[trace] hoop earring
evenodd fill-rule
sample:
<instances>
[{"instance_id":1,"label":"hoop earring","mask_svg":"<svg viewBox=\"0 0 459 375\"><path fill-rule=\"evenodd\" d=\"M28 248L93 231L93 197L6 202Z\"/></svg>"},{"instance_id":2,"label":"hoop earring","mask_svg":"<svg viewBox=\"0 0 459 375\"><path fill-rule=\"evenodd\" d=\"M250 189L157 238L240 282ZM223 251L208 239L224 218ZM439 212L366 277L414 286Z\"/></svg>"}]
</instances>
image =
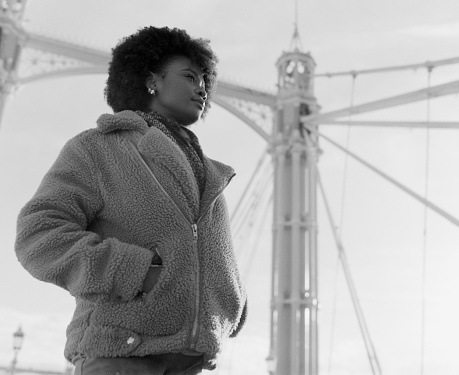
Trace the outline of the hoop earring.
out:
<instances>
[{"instance_id":1,"label":"hoop earring","mask_svg":"<svg viewBox=\"0 0 459 375\"><path fill-rule=\"evenodd\" d=\"M147 89L148 89L149 94L155 96L156 94L156 90L153 89L148 87Z\"/></svg>"}]
</instances>

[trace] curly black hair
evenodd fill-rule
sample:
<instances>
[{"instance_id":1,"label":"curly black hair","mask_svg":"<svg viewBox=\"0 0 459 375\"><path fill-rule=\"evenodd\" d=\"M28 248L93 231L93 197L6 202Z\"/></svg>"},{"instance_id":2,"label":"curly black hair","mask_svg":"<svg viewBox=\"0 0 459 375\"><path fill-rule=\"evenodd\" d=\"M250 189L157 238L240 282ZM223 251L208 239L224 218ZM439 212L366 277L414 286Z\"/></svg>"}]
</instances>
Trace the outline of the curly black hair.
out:
<instances>
[{"instance_id":1,"label":"curly black hair","mask_svg":"<svg viewBox=\"0 0 459 375\"><path fill-rule=\"evenodd\" d=\"M176 28L171 29L167 27L159 28L150 26L138 30L136 33L122 39L112 50L112 59L109 65L108 76L104 92L107 103L115 113L124 110L139 110L146 111L151 97L147 90L145 83L151 72L160 73L168 63L177 57L186 57L201 68L204 74L205 89L207 93L206 104L202 116L204 117L210 106L210 101L215 88L217 72L216 67L218 59L210 47L209 40L198 38L191 38L186 31Z\"/></svg>"}]
</instances>

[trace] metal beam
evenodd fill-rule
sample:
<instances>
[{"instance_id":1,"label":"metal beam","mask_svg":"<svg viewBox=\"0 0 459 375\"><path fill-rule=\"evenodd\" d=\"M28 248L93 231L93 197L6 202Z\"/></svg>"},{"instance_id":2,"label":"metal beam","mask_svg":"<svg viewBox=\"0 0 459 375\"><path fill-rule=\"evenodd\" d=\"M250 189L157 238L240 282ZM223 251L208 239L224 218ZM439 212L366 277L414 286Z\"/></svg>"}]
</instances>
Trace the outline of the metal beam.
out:
<instances>
[{"instance_id":1,"label":"metal beam","mask_svg":"<svg viewBox=\"0 0 459 375\"><path fill-rule=\"evenodd\" d=\"M266 132L254 121L247 116L225 100L225 99L217 94L213 98L213 102L232 113L233 114L248 125L268 142L270 141L270 135Z\"/></svg>"},{"instance_id":2,"label":"metal beam","mask_svg":"<svg viewBox=\"0 0 459 375\"><path fill-rule=\"evenodd\" d=\"M356 160L391 183L399 188L420 202L440 215L455 225L459 227L459 220L455 217L431 202L407 187L388 175L345 148L340 145L321 133L318 133L318 135ZM310 126L306 125L304 126L310 131L315 132L315 129Z\"/></svg>"},{"instance_id":3,"label":"metal beam","mask_svg":"<svg viewBox=\"0 0 459 375\"><path fill-rule=\"evenodd\" d=\"M387 98L342 109L319 114L304 116L300 117L302 122L311 122L319 124L326 122L338 117L360 114L393 107L425 100L431 98L454 94L459 92L459 81L454 81L445 84L434 86L400 95L389 97Z\"/></svg>"},{"instance_id":4,"label":"metal beam","mask_svg":"<svg viewBox=\"0 0 459 375\"><path fill-rule=\"evenodd\" d=\"M111 58L111 53L109 52L83 46L53 38L31 33L28 33L25 43L25 47L29 47L33 49L37 49L41 51L45 51L50 53L75 59L96 65L100 65L107 66Z\"/></svg>"},{"instance_id":5,"label":"metal beam","mask_svg":"<svg viewBox=\"0 0 459 375\"><path fill-rule=\"evenodd\" d=\"M97 74L107 74L108 64L104 66L102 65L93 65L85 66L74 68L58 70L51 71L25 77L18 80L19 85L25 84L46 79L55 78L65 77L78 75Z\"/></svg>"},{"instance_id":6,"label":"metal beam","mask_svg":"<svg viewBox=\"0 0 459 375\"><path fill-rule=\"evenodd\" d=\"M248 88L224 81L219 80L217 84L216 95L224 96L229 97L240 99L252 102L259 104L266 105L274 109L276 104L276 95L272 93L265 91Z\"/></svg>"},{"instance_id":7,"label":"metal beam","mask_svg":"<svg viewBox=\"0 0 459 375\"><path fill-rule=\"evenodd\" d=\"M425 121L369 121L361 120L363 121L335 120L330 120L320 124L321 126L326 125L347 125L369 127L387 127L394 128L392 127L409 128L425 128L448 129L459 129L459 122L437 121L433 121L429 122Z\"/></svg>"},{"instance_id":8,"label":"metal beam","mask_svg":"<svg viewBox=\"0 0 459 375\"><path fill-rule=\"evenodd\" d=\"M452 58L434 61L427 61L423 63L396 66L380 68L361 70L355 71L355 70L339 72L331 73L325 73L315 74L314 77L327 77L329 78L339 76L355 76L365 74L390 72L406 70L414 70L423 68L430 69L440 66L455 64L459 63L459 57Z\"/></svg>"}]
</instances>

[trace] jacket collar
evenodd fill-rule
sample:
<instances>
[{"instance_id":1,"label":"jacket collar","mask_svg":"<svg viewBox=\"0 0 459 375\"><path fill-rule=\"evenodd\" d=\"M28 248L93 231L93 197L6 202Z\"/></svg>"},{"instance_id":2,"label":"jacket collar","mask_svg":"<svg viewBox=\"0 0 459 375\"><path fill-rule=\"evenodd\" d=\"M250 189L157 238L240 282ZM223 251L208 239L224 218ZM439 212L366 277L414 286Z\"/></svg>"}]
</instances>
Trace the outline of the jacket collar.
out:
<instances>
[{"instance_id":1,"label":"jacket collar","mask_svg":"<svg viewBox=\"0 0 459 375\"><path fill-rule=\"evenodd\" d=\"M206 173L206 186L200 202L200 210L201 214L206 210L209 205L213 202L218 195L222 193L231 180L235 175L234 169L220 162L204 157L204 161Z\"/></svg>"},{"instance_id":2,"label":"jacket collar","mask_svg":"<svg viewBox=\"0 0 459 375\"><path fill-rule=\"evenodd\" d=\"M97 129L102 133L108 133L119 130L130 130L139 131L144 134L145 134L149 127L146 121L140 116L133 111L129 110L125 110L114 114L103 114L98 118L97 123Z\"/></svg>"},{"instance_id":3,"label":"jacket collar","mask_svg":"<svg viewBox=\"0 0 459 375\"><path fill-rule=\"evenodd\" d=\"M146 121L140 116L133 111L127 110L112 114L102 114L97 121L97 129L102 133L108 133L120 130L126 130L139 131L145 136L156 134L159 139L152 142L151 147L155 144L164 146L168 144L164 138L162 133L156 131L149 127ZM225 188L235 174L233 168L214 160L208 158L204 156L204 163L206 171L206 186L200 204L200 211L204 211ZM188 174L192 173L190 168ZM148 139L143 139L142 143ZM160 138L163 142L158 142ZM156 160L161 159L156 157Z\"/></svg>"},{"instance_id":4,"label":"jacket collar","mask_svg":"<svg viewBox=\"0 0 459 375\"><path fill-rule=\"evenodd\" d=\"M170 196L175 196L181 192L190 197L189 201L194 203L193 208L197 210L202 214L215 199L225 188L235 174L233 168L217 161L210 159L205 156L203 158L206 176L206 182L204 192L199 202L199 190L191 167L185 156L175 144L157 128L151 127L139 141L137 147L140 153L150 166L155 165L162 169L171 171L176 183L183 188L168 192ZM176 202L182 209L185 213L187 210L177 200ZM163 186L167 191L167 186Z\"/></svg>"}]
</instances>

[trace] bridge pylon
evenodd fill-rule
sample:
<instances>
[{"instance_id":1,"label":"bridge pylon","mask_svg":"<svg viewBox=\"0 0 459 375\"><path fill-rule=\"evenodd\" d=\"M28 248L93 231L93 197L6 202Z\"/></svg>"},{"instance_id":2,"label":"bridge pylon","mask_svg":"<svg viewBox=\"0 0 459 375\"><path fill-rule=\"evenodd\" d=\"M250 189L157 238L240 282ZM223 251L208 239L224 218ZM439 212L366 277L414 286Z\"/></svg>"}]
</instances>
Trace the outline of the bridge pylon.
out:
<instances>
[{"instance_id":1,"label":"bridge pylon","mask_svg":"<svg viewBox=\"0 0 459 375\"><path fill-rule=\"evenodd\" d=\"M317 315L318 308L317 283L317 239L315 157L310 157L317 149L317 140L314 135L304 130L300 120L302 116L317 113L319 109L313 90L313 77L316 64L310 54L301 52L297 46L293 51L283 53L277 62L278 74L278 93L271 142L274 172L272 298L271 303L271 339L268 369L271 375L318 375L318 338Z\"/></svg>"},{"instance_id":2,"label":"bridge pylon","mask_svg":"<svg viewBox=\"0 0 459 375\"><path fill-rule=\"evenodd\" d=\"M26 1L16 0L3 1L0 7L0 120L2 115L8 98L14 91L17 86L18 80L18 69L22 48L26 40L27 36L22 26L22 20L24 13Z\"/></svg>"}]
</instances>

